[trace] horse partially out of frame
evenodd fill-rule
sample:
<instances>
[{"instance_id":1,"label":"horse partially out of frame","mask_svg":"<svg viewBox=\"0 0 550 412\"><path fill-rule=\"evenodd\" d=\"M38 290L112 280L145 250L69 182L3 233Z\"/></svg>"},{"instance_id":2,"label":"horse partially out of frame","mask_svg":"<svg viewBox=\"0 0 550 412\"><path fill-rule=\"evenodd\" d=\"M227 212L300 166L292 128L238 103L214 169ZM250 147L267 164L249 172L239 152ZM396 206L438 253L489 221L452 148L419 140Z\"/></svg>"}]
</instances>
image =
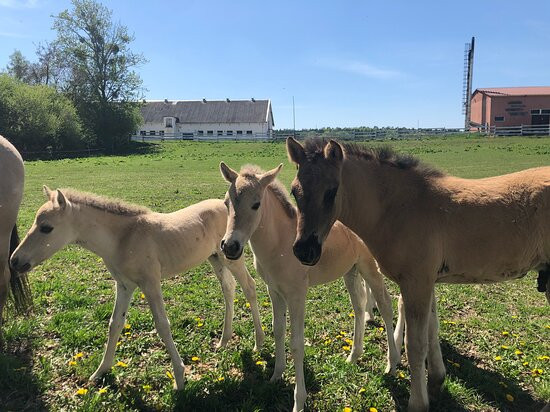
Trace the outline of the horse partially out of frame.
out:
<instances>
[{"instance_id":1,"label":"horse partially out of frame","mask_svg":"<svg viewBox=\"0 0 550 412\"><path fill-rule=\"evenodd\" d=\"M79 245L99 255L116 281L116 299L110 323L107 344L101 363L90 379L95 380L111 369L118 339L124 324L130 301L135 289L139 287L145 296L152 312L156 328L171 358L177 390L184 388L184 366L172 337L161 290L161 279L186 271L208 259L221 285L225 300L225 314L223 332L219 346L225 345L232 335L232 326L235 284L232 273L240 284L246 297L250 304L255 327L256 349L263 345L264 333L261 326L256 296L255 283L245 267L243 259L232 261L226 259L220 249L220 243L226 229L227 211L222 200L206 200L172 213L156 213L146 208L71 189L51 190L44 186L44 192L48 200L38 210L32 227L12 256L11 265L20 272L27 272L66 245L71 243Z\"/></svg>"},{"instance_id":2,"label":"horse partially out of frame","mask_svg":"<svg viewBox=\"0 0 550 412\"><path fill-rule=\"evenodd\" d=\"M9 256L15 249L19 242L16 225L16 221L23 194L24 178L24 168L21 156L14 146L6 139L0 135L0 348L2 344L2 328L3 310L11 291L15 309L19 312L25 312L32 303L30 291L26 276L20 276L9 267Z\"/></svg>"},{"instance_id":3,"label":"horse partially out of frame","mask_svg":"<svg viewBox=\"0 0 550 412\"><path fill-rule=\"evenodd\" d=\"M330 230L318 265L311 267L302 265L292 253L292 247L296 234L297 213L284 187L275 179L282 166L265 173L256 166L244 166L239 174L222 162L220 168L223 176L230 184L225 200L229 213L226 233L223 239L222 248L227 258L238 259L242 254L244 246L249 240L254 256L254 265L258 273L266 283L272 303L275 344L275 366L271 381L280 380L286 366L285 347L286 313L289 308L291 333L290 346L294 362L295 371L294 412L303 410L307 395L305 387L303 366L304 356L304 326L306 294L309 287L330 282L343 277L350 296L355 315L353 347L347 361L355 362L363 352L363 343L365 327L365 307L368 303L368 315L372 318L372 291L386 326L388 349L386 373L394 373L399 359L393 336L393 316L390 297L385 286L383 277L369 250L356 234L338 222ZM370 289L365 287L361 278L365 280ZM395 337L400 342L399 331Z\"/></svg>"},{"instance_id":4,"label":"horse partially out of frame","mask_svg":"<svg viewBox=\"0 0 550 412\"><path fill-rule=\"evenodd\" d=\"M361 237L368 246L384 274L399 284L404 302L406 323L406 348L411 374L411 391L408 407L409 412L429 410L428 388L431 396L438 394L446 376L438 336L438 324L434 291L434 283L489 283L517 279L531 270L539 270L539 290L544 291L550 303L550 167L539 167L501 176L479 179L466 179L455 177L425 166L413 157L399 154L388 148L370 148L317 139L305 141L304 146L290 137L286 142L289 159L299 167L292 186L299 210L298 233L294 246L294 253L304 264L315 265L320 258L323 245L334 222L338 219ZM427 358L428 384L424 375Z\"/></svg>"}]
</instances>

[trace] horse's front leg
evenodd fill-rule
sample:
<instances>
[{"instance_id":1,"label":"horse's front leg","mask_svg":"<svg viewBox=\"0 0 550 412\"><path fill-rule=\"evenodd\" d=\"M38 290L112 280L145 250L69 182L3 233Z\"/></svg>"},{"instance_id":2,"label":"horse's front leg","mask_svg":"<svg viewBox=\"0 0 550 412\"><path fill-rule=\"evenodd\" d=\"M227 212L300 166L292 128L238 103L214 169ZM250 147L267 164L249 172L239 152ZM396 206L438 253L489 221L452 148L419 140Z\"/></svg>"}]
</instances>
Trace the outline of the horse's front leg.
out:
<instances>
[{"instance_id":1,"label":"horse's front leg","mask_svg":"<svg viewBox=\"0 0 550 412\"><path fill-rule=\"evenodd\" d=\"M220 283L224 297L225 306L224 321L221 339L216 346L216 349L226 346L228 342L231 338L234 331L232 325L234 314L234 306L235 288L236 284L235 280L227 268L223 267L221 260L217 255L213 255L208 259L213 268L216 276Z\"/></svg>"},{"instance_id":2,"label":"horse's front leg","mask_svg":"<svg viewBox=\"0 0 550 412\"><path fill-rule=\"evenodd\" d=\"M305 290L297 290L294 295L288 298L288 302L290 318L291 335L290 342L290 346L295 368L295 379L294 402L293 412L303 411L307 395L305 386L304 367L304 333L305 311L305 300L307 289ZM360 309L363 310L364 306Z\"/></svg>"},{"instance_id":3,"label":"horse's front leg","mask_svg":"<svg viewBox=\"0 0 550 412\"><path fill-rule=\"evenodd\" d=\"M366 288L362 278L357 273L357 269L354 267L344 275L344 281L350 297L354 312L354 326L353 345L352 350L346 361L353 364L363 353L364 340L365 324L365 307L367 303L367 297Z\"/></svg>"},{"instance_id":4,"label":"horse's front leg","mask_svg":"<svg viewBox=\"0 0 550 412\"><path fill-rule=\"evenodd\" d=\"M283 297L276 291L268 285L268 290L272 304L272 322L275 344L275 365L272 377L271 377L270 382L274 382L281 379L286 366L285 343L286 319L286 303Z\"/></svg>"},{"instance_id":5,"label":"horse's front leg","mask_svg":"<svg viewBox=\"0 0 550 412\"><path fill-rule=\"evenodd\" d=\"M161 288L160 274L152 279L148 279L144 284L140 286L148 301L154 320L156 329L165 345L168 352L171 358L174 373L175 383L177 390L183 390L185 383L185 377L184 364L174 343L170 328L170 324L166 313Z\"/></svg>"},{"instance_id":6,"label":"horse's front leg","mask_svg":"<svg viewBox=\"0 0 550 412\"><path fill-rule=\"evenodd\" d=\"M97 380L105 373L109 371L112 365L116 348L116 344L125 323L126 316L131 299L136 286L128 282L124 283L120 281L116 281L116 299L109 325L108 338L102 361L96 371L91 375L90 380Z\"/></svg>"},{"instance_id":7,"label":"horse's front leg","mask_svg":"<svg viewBox=\"0 0 550 412\"><path fill-rule=\"evenodd\" d=\"M437 301L436 303L435 293L433 293L432 298L428 336L428 388L430 397L435 398L440 392L445 379L446 370L443 360L439 338L439 324L437 312Z\"/></svg>"},{"instance_id":8,"label":"horse's front leg","mask_svg":"<svg viewBox=\"0 0 550 412\"><path fill-rule=\"evenodd\" d=\"M3 313L8 296L9 293L10 281L11 274L7 262L8 262L7 257L5 259L0 256L0 350L2 350L4 346L3 329Z\"/></svg>"},{"instance_id":9,"label":"horse's front leg","mask_svg":"<svg viewBox=\"0 0 550 412\"><path fill-rule=\"evenodd\" d=\"M433 289L433 284L423 285L412 282L403 282L400 285L404 303L406 323L406 331L405 338L407 355L411 376L411 386L408 407L408 412L426 412L429 408L429 403L425 371L425 365L428 349L428 326L430 318L431 304Z\"/></svg>"}]
</instances>

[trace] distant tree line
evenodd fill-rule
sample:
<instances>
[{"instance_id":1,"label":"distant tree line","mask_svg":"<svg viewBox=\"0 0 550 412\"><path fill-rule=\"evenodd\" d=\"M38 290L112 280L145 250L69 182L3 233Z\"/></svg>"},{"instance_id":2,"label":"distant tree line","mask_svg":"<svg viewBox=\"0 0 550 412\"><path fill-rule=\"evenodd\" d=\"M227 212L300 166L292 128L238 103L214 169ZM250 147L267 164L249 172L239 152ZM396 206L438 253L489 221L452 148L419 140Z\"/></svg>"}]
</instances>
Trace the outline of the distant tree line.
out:
<instances>
[{"instance_id":1,"label":"distant tree line","mask_svg":"<svg viewBox=\"0 0 550 412\"><path fill-rule=\"evenodd\" d=\"M112 22L112 11L94 0L72 0L72 9L64 11L53 17L53 28L58 36L52 41L39 44L36 50L36 60L31 62L18 49L11 55L4 74L0 74L0 133L10 139L21 151L68 150L88 148L102 148L109 151L117 151L127 144L129 135L137 129L142 121L139 102L143 97L142 81L135 69L146 62L142 54L135 53L129 48L134 38L125 26Z\"/></svg>"}]
</instances>

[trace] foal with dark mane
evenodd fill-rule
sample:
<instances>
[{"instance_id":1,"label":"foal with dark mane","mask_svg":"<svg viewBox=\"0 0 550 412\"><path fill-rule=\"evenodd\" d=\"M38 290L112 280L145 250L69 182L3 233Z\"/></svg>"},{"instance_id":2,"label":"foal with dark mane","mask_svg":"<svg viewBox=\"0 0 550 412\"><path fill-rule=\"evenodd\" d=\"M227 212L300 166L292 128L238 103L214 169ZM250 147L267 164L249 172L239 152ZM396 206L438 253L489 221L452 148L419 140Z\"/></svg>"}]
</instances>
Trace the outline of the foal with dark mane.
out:
<instances>
[{"instance_id":1,"label":"foal with dark mane","mask_svg":"<svg viewBox=\"0 0 550 412\"><path fill-rule=\"evenodd\" d=\"M404 302L406 323L406 346L411 375L411 392L408 411L427 411L429 406L424 364L427 358L428 382L431 396L438 393L446 375L438 338L438 324L434 291L434 283L491 283L520 278L533 269L541 272L539 290L545 290L550 303L550 281L547 274L550 268L550 167L535 168L506 175L481 179L461 179L424 166L413 157L400 155L389 149L369 149L353 144L341 144L335 141L309 140L303 145L289 137L287 144L288 157L299 167L292 189L299 209L298 234L294 246L294 253L304 264L315 265L320 256L323 243L333 223L338 219L363 239L380 266L382 272L399 284Z\"/></svg>"}]
</instances>

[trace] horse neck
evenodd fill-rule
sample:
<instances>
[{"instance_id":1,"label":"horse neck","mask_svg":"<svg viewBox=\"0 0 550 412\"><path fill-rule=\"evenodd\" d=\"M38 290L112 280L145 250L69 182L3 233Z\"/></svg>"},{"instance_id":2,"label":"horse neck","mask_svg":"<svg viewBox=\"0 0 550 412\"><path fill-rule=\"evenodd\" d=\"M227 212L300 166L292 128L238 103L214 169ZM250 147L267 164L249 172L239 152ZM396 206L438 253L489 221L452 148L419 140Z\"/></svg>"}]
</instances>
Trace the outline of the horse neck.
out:
<instances>
[{"instance_id":1,"label":"horse neck","mask_svg":"<svg viewBox=\"0 0 550 412\"><path fill-rule=\"evenodd\" d=\"M127 233L125 229L135 220L135 217L123 216L110 213L84 205L73 205L73 223L77 235L75 243L87 249L101 257L108 262L117 252L121 234Z\"/></svg>"},{"instance_id":2,"label":"horse neck","mask_svg":"<svg viewBox=\"0 0 550 412\"><path fill-rule=\"evenodd\" d=\"M255 254L263 255L264 254L271 254L273 249L283 244L287 244L292 245L296 234L296 219L289 217L279 199L267 188L264 192L262 202L261 217L257 227L251 236L250 242Z\"/></svg>"}]
</instances>

